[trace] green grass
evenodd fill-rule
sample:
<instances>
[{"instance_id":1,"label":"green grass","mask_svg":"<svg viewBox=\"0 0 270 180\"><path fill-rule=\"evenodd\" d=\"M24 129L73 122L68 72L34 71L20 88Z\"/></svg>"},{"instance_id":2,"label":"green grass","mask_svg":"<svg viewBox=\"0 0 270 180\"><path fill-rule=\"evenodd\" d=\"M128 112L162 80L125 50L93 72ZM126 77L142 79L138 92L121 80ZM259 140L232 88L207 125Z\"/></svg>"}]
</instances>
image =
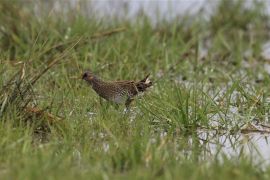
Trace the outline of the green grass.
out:
<instances>
[{"instance_id":1,"label":"green grass","mask_svg":"<svg viewBox=\"0 0 270 180\"><path fill-rule=\"evenodd\" d=\"M156 25L152 24L150 19L143 15L139 16L133 21L114 18L110 20L100 20L93 15L87 17L84 12L70 9L66 12L53 12L44 8L38 17L33 15L34 8L31 4L18 1L1 0L0 5L0 109L0 179L95 179L253 179L270 179L270 165L260 164L247 154L242 153L238 156L230 157L222 153L210 154L208 145L204 144L198 132L203 131L210 134L214 131L218 134L239 134L242 126L256 119L260 123L267 123L266 118L269 113L270 77L264 68L268 60L261 56L262 47L269 37L269 16L264 14L264 6L258 2L250 9L244 8L243 1L221 1L212 17L207 20L201 15L181 17L168 21L160 19ZM140 79L150 72L154 85L144 96L136 99L129 114L123 114L124 105L118 109L104 102L100 104L100 99L80 77L82 72L90 69L103 78L108 80L127 79ZM25 110L26 106L39 108L55 116L51 124L47 116L30 116ZM203 48L208 50L206 54L202 55ZM232 108L237 108L237 113L232 112Z\"/></svg>"}]
</instances>

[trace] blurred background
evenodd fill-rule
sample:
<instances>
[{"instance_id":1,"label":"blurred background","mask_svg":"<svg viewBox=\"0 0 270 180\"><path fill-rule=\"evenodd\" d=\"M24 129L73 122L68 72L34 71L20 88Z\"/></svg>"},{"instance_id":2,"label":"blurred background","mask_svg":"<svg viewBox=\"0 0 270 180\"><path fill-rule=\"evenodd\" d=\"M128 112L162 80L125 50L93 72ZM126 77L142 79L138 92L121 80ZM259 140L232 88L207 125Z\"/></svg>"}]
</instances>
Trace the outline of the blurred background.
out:
<instances>
[{"instance_id":1,"label":"blurred background","mask_svg":"<svg viewBox=\"0 0 270 180\"><path fill-rule=\"evenodd\" d=\"M203 10L205 17L209 17L214 11L217 6L222 0L152 0L148 1L140 0L120 0L116 1L110 0L72 0L66 1L60 0L56 1L50 0L44 0L42 1L28 1L40 7L36 10L39 11L42 7L44 5L52 10L52 9L56 10L61 11L66 8L74 8L79 11L83 11L89 15L96 15L101 18L116 17L120 17L124 19L129 19L134 17L143 13L149 17L154 22L158 20L158 18L172 19L178 16L188 15L193 14L193 15ZM265 0L259 0L255 2L263 3L265 6L265 13L270 13L270 2ZM250 8L254 5L252 0L243 1L246 8ZM236 2L236 0L231 0L231 2L234 1ZM230 3L230 1L227 2Z\"/></svg>"}]
</instances>

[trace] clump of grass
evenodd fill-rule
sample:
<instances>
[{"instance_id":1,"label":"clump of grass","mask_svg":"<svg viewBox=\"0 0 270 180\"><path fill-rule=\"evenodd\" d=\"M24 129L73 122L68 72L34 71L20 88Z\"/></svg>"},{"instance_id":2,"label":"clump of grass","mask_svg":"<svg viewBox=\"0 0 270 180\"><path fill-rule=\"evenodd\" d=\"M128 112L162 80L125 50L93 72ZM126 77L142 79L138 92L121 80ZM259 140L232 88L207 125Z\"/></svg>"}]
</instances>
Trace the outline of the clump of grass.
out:
<instances>
[{"instance_id":1,"label":"clump of grass","mask_svg":"<svg viewBox=\"0 0 270 180\"><path fill-rule=\"evenodd\" d=\"M153 126L162 127L163 124L165 128L161 131L165 131L173 133L178 130L182 133L191 133L199 129L203 128L207 128L210 120L209 115L214 113L210 107L213 105L209 97L205 95L202 91L198 91L198 87L194 87L192 88L179 85L179 82L170 87L171 92L166 91L164 95L164 87L161 86L163 85L159 85L159 90L157 94L153 95L150 100L149 98L150 104L142 104L147 113L148 110L150 115L149 119L152 119ZM168 88L169 84L164 86ZM200 97L200 99L197 98Z\"/></svg>"},{"instance_id":2,"label":"clump of grass","mask_svg":"<svg viewBox=\"0 0 270 180\"><path fill-rule=\"evenodd\" d=\"M11 114L15 113L15 116L17 116L17 122L15 121L11 122L17 125L21 124L25 125L29 124L34 127L34 131L37 132L38 129L46 132L50 131L47 123L53 124L56 123L60 118L45 111L40 108L37 103L36 95L34 91L35 83L58 61L55 60L46 67L36 74L28 74L27 69L25 63L23 65L20 71L18 72L9 79L2 88L0 92L0 103L1 107L0 114L0 119L5 120Z\"/></svg>"}]
</instances>

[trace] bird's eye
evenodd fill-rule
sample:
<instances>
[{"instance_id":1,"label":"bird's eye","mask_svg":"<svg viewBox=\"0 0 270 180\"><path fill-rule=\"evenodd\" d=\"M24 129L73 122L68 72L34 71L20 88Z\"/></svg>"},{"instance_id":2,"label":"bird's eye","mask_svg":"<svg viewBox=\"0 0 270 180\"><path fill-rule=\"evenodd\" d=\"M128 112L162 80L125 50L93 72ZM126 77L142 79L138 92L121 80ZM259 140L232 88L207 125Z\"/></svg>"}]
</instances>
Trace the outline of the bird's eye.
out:
<instances>
[{"instance_id":1,"label":"bird's eye","mask_svg":"<svg viewBox=\"0 0 270 180\"><path fill-rule=\"evenodd\" d=\"M84 73L82 77L83 79L87 77L89 75L86 73Z\"/></svg>"}]
</instances>

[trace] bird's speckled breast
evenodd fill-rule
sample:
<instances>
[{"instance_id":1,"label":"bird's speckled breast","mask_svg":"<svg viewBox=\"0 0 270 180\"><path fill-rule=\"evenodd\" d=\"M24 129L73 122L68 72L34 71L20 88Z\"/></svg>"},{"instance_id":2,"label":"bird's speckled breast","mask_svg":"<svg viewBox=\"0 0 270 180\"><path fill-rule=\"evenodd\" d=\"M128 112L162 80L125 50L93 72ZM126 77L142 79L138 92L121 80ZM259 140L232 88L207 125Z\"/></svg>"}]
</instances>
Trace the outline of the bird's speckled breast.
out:
<instances>
[{"instance_id":1,"label":"bird's speckled breast","mask_svg":"<svg viewBox=\"0 0 270 180\"><path fill-rule=\"evenodd\" d=\"M125 102L128 96L128 94L124 89L119 86L109 83L100 82L96 83L94 82L92 85L92 87L96 92L100 96L105 99L109 101L112 101L119 104Z\"/></svg>"}]
</instances>

